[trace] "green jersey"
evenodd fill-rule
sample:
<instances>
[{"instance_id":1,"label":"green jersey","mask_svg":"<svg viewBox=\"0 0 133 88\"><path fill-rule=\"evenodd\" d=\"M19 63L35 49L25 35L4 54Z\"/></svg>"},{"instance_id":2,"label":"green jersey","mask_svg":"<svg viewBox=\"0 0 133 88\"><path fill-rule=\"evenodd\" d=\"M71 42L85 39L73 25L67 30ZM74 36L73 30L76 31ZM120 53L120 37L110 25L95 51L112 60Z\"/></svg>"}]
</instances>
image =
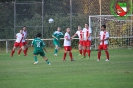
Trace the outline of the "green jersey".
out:
<instances>
[{"instance_id":1,"label":"green jersey","mask_svg":"<svg viewBox=\"0 0 133 88\"><path fill-rule=\"evenodd\" d=\"M35 38L32 42L32 44L34 47L34 51L43 51L43 47L45 46L44 42L39 38Z\"/></svg>"},{"instance_id":2,"label":"green jersey","mask_svg":"<svg viewBox=\"0 0 133 88\"><path fill-rule=\"evenodd\" d=\"M63 38L63 33L58 31L55 31L53 34L53 36L57 37L53 39L53 40L57 40L55 39L58 38L59 41L62 36Z\"/></svg>"}]
</instances>

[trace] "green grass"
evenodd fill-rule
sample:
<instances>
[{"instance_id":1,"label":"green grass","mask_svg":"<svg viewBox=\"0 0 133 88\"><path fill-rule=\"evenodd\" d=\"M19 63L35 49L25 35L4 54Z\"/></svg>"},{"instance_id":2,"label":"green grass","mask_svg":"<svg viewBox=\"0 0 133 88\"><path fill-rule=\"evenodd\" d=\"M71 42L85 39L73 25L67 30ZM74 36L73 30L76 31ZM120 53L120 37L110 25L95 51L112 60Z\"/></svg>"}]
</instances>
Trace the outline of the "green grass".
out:
<instances>
[{"instance_id":1,"label":"green grass","mask_svg":"<svg viewBox=\"0 0 133 88\"><path fill-rule=\"evenodd\" d=\"M123 49L115 49L113 50L109 50L110 54L110 60L109 62L105 62L106 57L104 52L102 52L101 61L99 62L95 61L97 60L97 51L92 51L90 60L84 59L80 59L82 58L78 56L78 51L74 50L73 51L73 56L75 60L74 62L70 62L68 55L67 56L67 61L63 63L62 59L63 51L59 52L58 57L54 57L52 52L50 49L48 54L45 55L50 59L51 64L50 66L46 64L44 60L39 56L38 57L39 62L37 65L33 65L33 58L32 53L33 52L29 51L28 56L25 57L22 55L19 57L15 54L13 58L12 58L8 55L10 54L0 53L0 88L133 88L133 50Z\"/></svg>"}]
</instances>

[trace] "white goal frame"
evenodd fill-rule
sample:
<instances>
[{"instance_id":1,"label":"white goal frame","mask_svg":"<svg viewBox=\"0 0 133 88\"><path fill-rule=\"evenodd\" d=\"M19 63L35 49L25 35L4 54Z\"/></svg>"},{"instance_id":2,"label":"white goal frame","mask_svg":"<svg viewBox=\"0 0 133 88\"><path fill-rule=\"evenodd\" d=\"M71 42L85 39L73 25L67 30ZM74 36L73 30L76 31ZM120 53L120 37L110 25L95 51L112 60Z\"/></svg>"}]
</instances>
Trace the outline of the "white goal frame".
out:
<instances>
[{"instance_id":1,"label":"white goal frame","mask_svg":"<svg viewBox=\"0 0 133 88\"><path fill-rule=\"evenodd\" d=\"M89 24L89 26L92 27L91 20L91 18L95 17L99 17L100 18L100 22L99 23L101 28L101 21L102 21L101 17L114 17L114 15L89 15L89 20L88 18ZM113 20L126 21L130 21L131 23L131 34L133 31L132 27L133 28L132 22L133 24L133 14L127 16L131 17L131 19L129 20L120 20L117 18ZM97 35L95 34L97 33L95 33L93 38L95 42L94 46L95 44L95 49L97 49L97 44L96 46L97 42L96 39L98 39ZM111 37L113 36L109 37L112 38L116 39L117 38L117 39L128 38L133 38L133 34L132 36L125 37ZM117 14L117 16L118 16L118 15ZM93 32L93 29L92 30Z\"/></svg>"}]
</instances>

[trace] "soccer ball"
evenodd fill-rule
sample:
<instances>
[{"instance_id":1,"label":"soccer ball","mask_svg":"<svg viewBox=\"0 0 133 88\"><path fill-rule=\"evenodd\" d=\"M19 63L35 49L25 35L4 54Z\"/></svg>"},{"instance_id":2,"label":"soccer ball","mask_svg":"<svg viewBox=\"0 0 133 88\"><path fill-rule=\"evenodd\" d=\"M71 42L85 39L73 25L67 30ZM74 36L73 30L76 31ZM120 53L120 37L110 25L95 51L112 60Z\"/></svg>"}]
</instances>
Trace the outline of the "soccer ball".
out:
<instances>
[{"instance_id":1,"label":"soccer ball","mask_svg":"<svg viewBox=\"0 0 133 88\"><path fill-rule=\"evenodd\" d=\"M47 21L49 21L49 23L53 23L55 21L51 18Z\"/></svg>"}]
</instances>

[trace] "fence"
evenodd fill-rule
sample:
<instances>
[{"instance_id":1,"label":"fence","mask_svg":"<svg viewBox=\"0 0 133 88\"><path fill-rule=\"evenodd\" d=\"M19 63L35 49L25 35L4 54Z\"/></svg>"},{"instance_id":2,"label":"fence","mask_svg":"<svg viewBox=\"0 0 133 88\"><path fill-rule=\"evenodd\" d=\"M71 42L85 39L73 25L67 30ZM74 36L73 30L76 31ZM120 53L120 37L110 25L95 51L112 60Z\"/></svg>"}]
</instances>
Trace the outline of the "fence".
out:
<instances>
[{"instance_id":1,"label":"fence","mask_svg":"<svg viewBox=\"0 0 133 88\"><path fill-rule=\"evenodd\" d=\"M7 1L1 2L0 0L0 19L1 17L0 24L0 39L14 39L15 34L17 33L19 29L20 29L24 26L27 26L28 36L29 39L32 39L37 32L41 32L43 34L43 38L48 39L46 38L51 38L52 33L55 31L58 26L59 26L62 28L62 32L65 33L65 31L66 27L70 27L72 29L71 34L71 35L75 33L78 25L84 27L84 23L88 22L88 16L91 15L108 15L112 14L111 10L109 9L113 9L115 13L115 4L119 2L123 2L127 3L128 12L132 10L132 6L131 7L130 3L132 4L132 0L88 0L27 0L12 0L12 2L5 2ZM93 25L92 24L93 34L92 36L95 37L96 27L95 29ZM55 19L54 20L54 22L50 24L48 21L51 18ZM112 34L110 34L112 38L114 37L118 37L120 36L115 36ZM2 48L3 44L1 41L0 45L1 47L0 48ZM73 45L76 45L77 42L73 42L76 43ZM94 20L96 21L94 22L100 22L98 21ZM113 41L118 41L114 39ZM113 5L113 7L110 6ZM133 24L132 22L131 26ZM132 28L129 29L132 30ZM114 32L109 32L112 33Z\"/></svg>"}]
</instances>

